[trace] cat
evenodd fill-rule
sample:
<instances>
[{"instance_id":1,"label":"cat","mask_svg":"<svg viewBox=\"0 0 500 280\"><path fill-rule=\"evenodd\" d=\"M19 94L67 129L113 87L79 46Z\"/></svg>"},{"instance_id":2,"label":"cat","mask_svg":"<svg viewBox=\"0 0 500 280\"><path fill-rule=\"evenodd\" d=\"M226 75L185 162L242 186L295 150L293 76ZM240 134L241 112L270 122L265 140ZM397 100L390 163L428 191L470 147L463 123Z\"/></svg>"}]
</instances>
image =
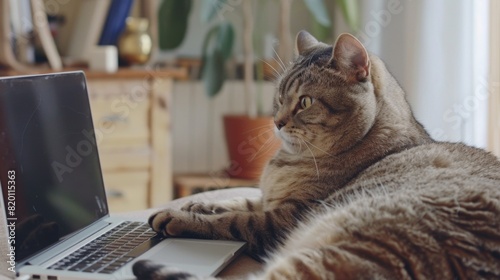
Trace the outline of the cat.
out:
<instances>
[{"instance_id":1,"label":"cat","mask_svg":"<svg viewBox=\"0 0 500 280\"><path fill-rule=\"evenodd\" d=\"M260 181L262 198L255 200L242 198L214 204L189 203L179 211L166 209L151 216L149 222L155 231L168 236L183 236L247 241L249 253L265 261L265 269L252 276L256 279L500 279L500 161L488 152L458 143L435 142L413 116L402 89L379 58L367 52L363 45L352 35L342 33L333 46L322 43L304 30L296 38L297 58L280 79L274 101L274 117L277 134L282 139L282 147L266 167ZM157 265L149 261L140 261L134 265L134 272L139 279L199 279L198 276Z\"/></svg>"}]
</instances>

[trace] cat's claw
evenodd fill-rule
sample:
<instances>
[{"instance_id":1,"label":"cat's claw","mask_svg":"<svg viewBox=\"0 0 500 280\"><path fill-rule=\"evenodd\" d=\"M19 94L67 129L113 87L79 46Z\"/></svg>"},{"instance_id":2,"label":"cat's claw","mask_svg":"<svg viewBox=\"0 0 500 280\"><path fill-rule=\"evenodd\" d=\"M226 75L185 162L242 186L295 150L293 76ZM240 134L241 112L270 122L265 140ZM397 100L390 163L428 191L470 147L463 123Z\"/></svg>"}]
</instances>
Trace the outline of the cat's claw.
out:
<instances>
[{"instance_id":1,"label":"cat's claw","mask_svg":"<svg viewBox=\"0 0 500 280\"><path fill-rule=\"evenodd\" d=\"M166 210L155 213L151 216L148 221L153 230L165 236L180 236L184 231L185 226L188 222L188 217L185 212L173 210Z\"/></svg>"},{"instance_id":2,"label":"cat's claw","mask_svg":"<svg viewBox=\"0 0 500 280\"><path fill-rule=\"evenodd\" d=\"M132 269L134 274L138 280L143 280L166 279L178 280L185 279L194 279L192 275L188 273L173 269L160 264L155 263L149 260L140 260L133 265Z\"/></svg>"},{"instance_id":3,"label":"cat's claw","mask_svg":"<svg viewBox=\"0 0 500 280\"><path fill-rule=\"evenodd\" d=\"M187 202L181 209L181 211L192 212L198 212L200 207L201 209L204 203L196 202Z\"/></svg>"},{"instance_id":4,"label":"cat's claw","mask_svg":"<svg viewBox=\"0 0 500 280\"><path fill-rule=\"evenodd\" d=\"M156 217L159 213L163 212L164 211L160 211L156 212L149 217L148 219L148 223L151 227L151 228L155 229L153 227L153 222Z\"/></svg>"},{"instance_id":5,"label":"cat's claw","mask_svg":"<svg viewBox=\"0 0 500 280\"><path fill-rule=\"evenodd\" d=\"M190 212L208 215L217 214L218 214L229 211L230 210L215 204L208 204L200 202L189 202L180 209L183 211Z\"/></svg>"}]
</instances>

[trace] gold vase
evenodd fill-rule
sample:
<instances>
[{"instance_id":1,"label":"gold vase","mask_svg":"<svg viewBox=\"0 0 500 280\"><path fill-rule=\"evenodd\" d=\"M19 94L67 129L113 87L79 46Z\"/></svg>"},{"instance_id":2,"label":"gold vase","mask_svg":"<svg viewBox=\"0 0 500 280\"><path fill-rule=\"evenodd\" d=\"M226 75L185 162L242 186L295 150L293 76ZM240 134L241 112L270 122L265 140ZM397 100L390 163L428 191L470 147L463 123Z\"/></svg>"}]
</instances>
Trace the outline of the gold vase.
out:
<instances>
[{"instance_id":1,"label":"gold vase","mask_svg":"<svg viewBox=\"0 0 500 280\"><path fill-rule=\"evenodd\" d=\"M126 27L118 41L119 60L125 64L144 64L149 60L152 50L152 41L151 37L148 33L149 22L148 19L129 17L126 21Z\"/></svg>"}]
</instances>

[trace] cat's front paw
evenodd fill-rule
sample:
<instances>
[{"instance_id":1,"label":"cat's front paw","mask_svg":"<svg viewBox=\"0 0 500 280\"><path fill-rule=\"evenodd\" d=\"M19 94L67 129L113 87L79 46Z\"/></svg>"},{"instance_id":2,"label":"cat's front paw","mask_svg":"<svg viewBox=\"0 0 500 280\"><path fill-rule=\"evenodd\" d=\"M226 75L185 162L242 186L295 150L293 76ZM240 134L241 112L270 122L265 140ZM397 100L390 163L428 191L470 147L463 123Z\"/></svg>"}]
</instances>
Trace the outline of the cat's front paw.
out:
<instances>
[{"instance_id":1,"label":"cat's front paw","mask_svg":"<svg viewBox=\"0 0 500 280\"><path fill-rule=\"evenodd\" d=\"M207 215L218 214L229 211L231 210L213 203L193 202L189 202L182 207L181 210L184 211L202 214Z\"/></svg>"},{"instance_id":2,"label":"cat's front paw","mask_svg":"<svg viewBox=\"0 0 500 280\"><path fill-rule=\"evenodd\" d=\"M189 235L192 236L194 232L191 228L194 224L192 214L183 211L171 210L164 210L154 214L149 218L148 222L153 230L165 236L185 236Z\"/></svg>"},{"instance_id":3,"label":"cat's front paw","mask_svg":"<svg viewBox=\"0 0 500 280\"><path fill-rule=\"evenodd\" d=\"M133 265L132 269L134 274L138 280L151 280L168 279L177 280L184 279L182 280L189 279L195 279L198 278L188 273L184 272L158 264L148 260L140 260Z\"/></svg>"}]
</instances>

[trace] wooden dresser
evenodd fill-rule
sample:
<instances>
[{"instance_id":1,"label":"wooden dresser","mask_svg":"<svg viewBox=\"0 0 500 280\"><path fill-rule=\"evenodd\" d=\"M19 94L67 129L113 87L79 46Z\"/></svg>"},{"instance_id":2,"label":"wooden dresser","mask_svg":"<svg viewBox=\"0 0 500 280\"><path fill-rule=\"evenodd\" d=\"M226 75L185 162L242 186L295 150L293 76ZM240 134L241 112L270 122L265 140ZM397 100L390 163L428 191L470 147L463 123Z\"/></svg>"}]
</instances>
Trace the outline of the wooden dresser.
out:
<instances>
[{"instance_id":1,"label":"wooden dresser","mask_svg":"<svg viewBox=\"0 0 500 280\"><path fill-rule=\"evenodd\" d=\"M173 198L170 123L169 107L174 79L184 79L187 75L186 69L166 69L136 70L126 68L112 74L86 71L88 90L103 174L110 211L115 212L138 210L158 206L167 202ZM17 75L26 74L13 71L0 71L0 75ZM39 71L45 74L49 71ZM71 71L76 69L67 69Z\"/></svg>"},{"instance_id":2,"label":"wooden dresser","mask_svg":"<svg viewBox=\"0 0 500 280\"><path fill-rule=\"evenodd\" d=\"M163 204L173 198L171 155L170 120L168 107L170 103L173 79L185 77L185 72L181 70L153 70L149 71L128 69L113 74L86 72L91 107L105 183L108 201L111 212L115 212L145 209Z\"/></svg>"}]
</instances>

